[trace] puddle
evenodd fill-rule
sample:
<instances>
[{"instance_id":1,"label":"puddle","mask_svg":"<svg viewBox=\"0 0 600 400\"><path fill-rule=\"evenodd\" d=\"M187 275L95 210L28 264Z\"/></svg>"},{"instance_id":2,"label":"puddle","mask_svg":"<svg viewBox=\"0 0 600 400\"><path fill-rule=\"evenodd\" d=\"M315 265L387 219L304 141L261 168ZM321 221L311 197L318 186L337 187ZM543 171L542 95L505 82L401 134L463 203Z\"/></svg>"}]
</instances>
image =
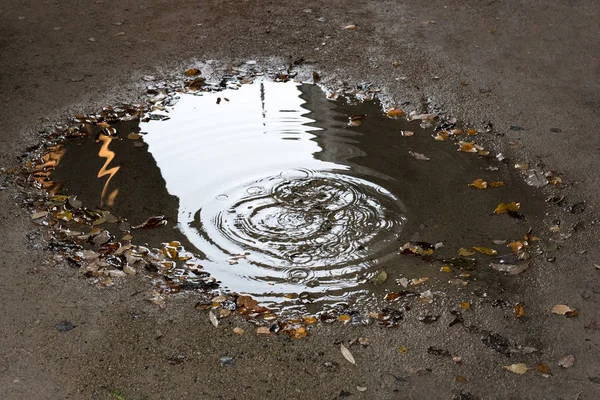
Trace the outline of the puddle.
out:
<instances>
[{"instance_id":1,"label":"puddle","mask_svg":"<svg viewBox=\"0 0 600 400\"><path fill-rule=\"evenodd\" d=\"M330 101L320 88L313 85L263 81L211 93L179 93L162 112L159 107L140 122L136 120L93 126L86 123L87 135L66 140L54 150L57 165L46 185L52 191L76 196L87 208L105 210L136 225L153 216L164 215L168 224L152 230L138 229L131 232L134 243L155 247L173 240L194 254L195 262L230 291L247 294L273 309L315 311L341 302L366 306L381 302L384 296L410 289L461 290L468 283L490 289L500 273L491 268L489 263L526 264L522 253L512 251L506 244L522 238L544 213L543 193L525 185L515 168L473 147L473 153L457 151L459 140L472 141L466 132L442 142L434 139L440 132L422 121L387 117L376 102ZM521 208L511 216L493 214L497 204L519 201ZM468 185L478 179L505 184L480 190ZM494 257L472 251L473 246L496 250ZM457 257L460 247L470 249L469 256ZM443 127L452 134L452 125Z\"/></svg>"}]
</instances>

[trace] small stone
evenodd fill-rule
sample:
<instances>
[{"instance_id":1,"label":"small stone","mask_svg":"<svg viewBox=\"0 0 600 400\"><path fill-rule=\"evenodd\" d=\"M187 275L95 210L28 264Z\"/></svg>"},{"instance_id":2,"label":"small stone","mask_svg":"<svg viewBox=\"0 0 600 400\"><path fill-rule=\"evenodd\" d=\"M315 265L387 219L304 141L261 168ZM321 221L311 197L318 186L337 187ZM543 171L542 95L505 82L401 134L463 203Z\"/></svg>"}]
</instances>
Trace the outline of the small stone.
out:
<instances>
[{"instance_id":1,"label":"small stone","mask_svg":"<svg viewBox=\"0 0 600 400\"><path fill-rule=\"evenodd\" d=\"M229 356L224 356L219 359L219 360L222 367L230 367L234 365L234 358Z\"/></svg>"},{"instance_id":2,"label":"small stone","mask_svg":"<svg viewBox=\"0 0 600 400\"><path fill-rule=\"evenodd\" d=\"M69 331L75 328L77 326L72 323L72 322L64 320L56 324L55 326L58 331L64 332Z\"/></svg>"}]
</instances>

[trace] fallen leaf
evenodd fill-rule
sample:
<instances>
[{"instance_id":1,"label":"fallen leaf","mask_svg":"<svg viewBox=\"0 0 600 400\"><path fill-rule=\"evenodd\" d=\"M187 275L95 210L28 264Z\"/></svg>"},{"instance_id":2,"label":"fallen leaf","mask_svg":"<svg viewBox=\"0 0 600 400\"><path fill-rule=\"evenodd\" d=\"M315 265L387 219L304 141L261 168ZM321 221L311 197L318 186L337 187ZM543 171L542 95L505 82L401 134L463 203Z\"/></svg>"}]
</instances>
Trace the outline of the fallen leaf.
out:
<instances>
[{"instance_id":1,"label":"fallen leaf","mask_svg":"<svg viewBox=\"0 0 600 400\"><path fill-rule=\"evenodd\" d=\"M442 266L440 270L441 272L448 273L453 271L452 268L446 265L444 266Z\"/></svg>"},{"instance_id":2,"label":"fallen leaf","mask_svg":"<svg viewBox=\"0 0 600 400\"><path fill-rule=\"evenodd\" d=\"M209 319L212 324L217 328L219 324L219 322L216 316L212 310L209 313Z\"/></svg>"},{"instance_id":3,"label":"fallen leaf","mask_svg":"<svg viewBox=\"0 0 600 400\"><path fill-rule=\"evenodd\" d=\"M409 151L409 154L414 158L417 160L427 161L431 159L427 157L424 154L415 152Z\"/></svg>"},{"instance_id":4,"label":"fallen leaf","mask_svg":"<svg viewBox=\"0 0 600 400\"><path fill-rule=\"evenodd\" d=\"M473 249L480 253L488 255L496 255L498 254L497 250L489 248L483 247L473 247Z\"/></svg>"},{"instance_id":5,"label":"fallen leaf","mask_svg":"<svg viewBox=\"0 0 600 400\"><path fill-rule=\"evenodd\" d=\"M185 76L196 76L200 74L201 72L199 69L195 68L190 68L184 72Z\"/></svg>"},{"instance_id":6,"label":"fallen leaf","mask_svg":"<svg viewBox=\"0 0 600 400\"><path fill-rule=\"evenodd\" d=\"M338 318L339 321L345 324L349 322L352 319L350 315L346 314L342 314L344 315L340 315Z\"/></svg>"},{"instance_id":7,"label":"fallen leaf","mask_svg":"<svg viewBox=\"0 0 600 400\"><path fill-rule=\"evenodd\" d=\"M40 211L42 212L37 212L32 214L31 217L33 220L38 219L44 217L48 215L48 211Z\"/></svg>"},{"instance_id":8,"label":"fallen leaf","mask_svg":"<svg viewBox=\"0 0 600 400\"><path fill-rule=\"evenodd\" d=\"M403 110L398 108L393 108L387 111L387 116L390 117L395 118L403 116L405 114Z\"/></svg>"},{"instance_id":9,"label":"fallen leaf","mask_svg":"<svg viewBox=\"0 0 600 400\"><path fill-rule=\"evenodd\" d=\"M340 344L340 349L343 356L347 361L354 365L356 365L355 359L354 358L351 352L342 344Z\"/></svg>"},{"instance_id":10,"label":"fallen leaf","mask_svg":"<svg viewBox=\"0 0 600 400\"><path fill-rule=\"evenodd\" d=\"M401 353L406 353L408 352L408 348L403 346L402 346L398 348L398 352Z\"/></svg>"},{"instance_id":11,"label":"fallen leaf","mask_svg":"<svg viewBox=\"0 0 600 400\"><path fill-rule=\"evenodd\" d=\"M127 139L133 140L137 140L141 138L142 136L142 135L135 133L130 133L127 135Z\"/></svg>"},{"instance_id":12,"label":"fallen leaf","mask_svg":"<svg viewBox=\"0 0 600 400\"><path fill-rule=\"evenodd\" d=\"M466 257L474 255L475 253L474 251L464 248L460 248L458 252L458 255L462 257Z\"/></svg>"},{"instance_id":13,"label":"fallen leaf","mask_svg":"<svg viewBox=\"0 0 600 400\"><path fill-rule=\"evenodd\" d=\"M504 186L504 182L500 181L493 181L488 183L489 187L494 188Z\"/></svg>"},{"instance_id":14,"label":"fallen leaf","mask_svg":"<svg viewBox=\"0 0 600 400\"><path fill-rule=\"evenodd\" d=\"M312 325L316 323L317 322L317 318L313 316L309 317L304 317L303 319L304 323L308 325Z\"/></svg>"},{"instance_id":15,"label":"fallen leaf","mask_svg":"<svg viewBox=\"0 0 600 400\"><path fill-rule=\"evenodd\" d=\"M548 377L553 375L549 366L545 364L539 363L536 366L536 368L543 376Z\"/></svg>"},{"instance_id":16,"label":"fallen leaf","mask_svg":"<svg viewBox=\"0 0 600 400\"><path fill-rule=\"evenodd\" d=\"M388 280L388 273L387 275L386 271L379 271L376 275L372 277L369 281L373 284L377 286L377 285L381 285L386 282L387 278Z\"/></svg>"},{"instance_id":17,"label":"fallen leaf","mask_svg":"<svg viewBox=\"0 0 600 400\"><path fill-rule=\"evenodd\" d=\"M564 368L569 368L573 366L575 361L575 360L574 356L569 354L562 357L558 360L558 365Z\"/></svg>"},{"instance_id":18,"label":"fallen leaf","mask_svg":"<svg viewBox=\"0 0 600 400\"><path fill-rule=\"evenodd\" d=\"M410 137L414 135L414 132L412 131L404 130L406 131L401 131L402 136L405 137Z\"/></svg>"},{"instance_id":19,"label":"fallen leaf","mask_svg":"<svg viewBox=\"0 0 600 400\"><path fill-rule=\"evenodd\" d=\"M449 134L447 131L441 131L435 136L433 136L435 140L440 141L444 141L448 138Z\"/></svg>"},{"instance_id":20,"label":"fallen leaf","mask_svg":"<svg viewBox=\"0 0 600 400\"><path fill-rule=\"evenodd\" d=\"M508 264L494 263L490 263L491 267L496 270L502 272L506 272L511 275L514 275L519 274L523 272L528 269L529 265L525 263L521 264Z\"/></svg>"},{"instance_id":21,"label":"fallen leaf","mask_svg":"<svg viewBox=\"0 0 600 400\"><path fill-rule=\"evenodd\" d=\"M509 366L504 366L503 368L511 372L518 374L525 374L529 369L526 364L520 363L516 364L513 364Z\"/></svg>"},{"instance_id":22,"label":"fallen leaf","mask_svg":"<svg viewBox=\"0 0 600 400\"><path fill-rule=\"evenodd\" d=\"M262 326L257 328L256 331L257 334L262 334L267 335L271 334L270 328Z\"/></svg>"},{"instance_id":23,"label":"fallen leaf","mask_svg":"<svg viewBox=\"0 0 600 400\"><path fill-rule=\"evenodd\" d=\"M514 241L508 244L508 245L511 249L515 254L519 253L520 250L523 249L525 245L524 242L520 241Z\"/></svg>"},{"instance_id":24,"label":"fallen leaf","mask_svg":"<svg viewBox=\"0 0 600 400\"><path fill-rule=\"evenodd\" d=\"M469 136L473 136L478 134L478 131L475 129L469 129L468 128L467 133Z\"/></svg>"},{"instance_id":25,"label":"fallen leaf","mask_svg":"<svg viewBox=\"0 0 600 400\"><path fill-rule=\"evenodd\" d=\"M237 327L236 326L233 330L233 332L239 335L242 335L244 333L244 329Z\"/></svg>"},{"instance_id":26,"label":"fallen leaf","mask_svg":"<svg viewBox=\"0 0 600 400\"><path fill-rule=\"evenodd\" d=\"M480 178L476 180L469 184L469 186L474 187L480 189L485 189L488 187L488 183L482 179Z\"/></svg>"},{"instance_id":27,"label":"fallen leaf","mask_svg":"<svg viewBox=\"0 0 600 400\"><path fill-rule=\"evenodd\" d=\"M461 309L467 311L465 310L470 310L471 308L471 303L467 302L461 302L460 305Z\"/></svg>"},{"instance_id":28,"label":"fallen leaf","mask_svg":"<svg viewBox=\"0 0 600 400\"><path fill-rule=\"evenodd\" d=\"M416 278L411 280L412 285L415 286L419 285L429 280L429 278L427 277L423 277L421 278Z\"/></svg>"},{"instance_id":29,"label":"fallen leaf","mask_svg":"<svg viewBox=\"0 0 600 400\"><path fill-rule=\"evenodd\" d=\"M553 306L551 310L552 313L559 315L564 315L570 312L572 312L575 310L564 304L556 304L558 305Z\"/></svg>"},{"instance_id":30,"label":"fallen leaf","mask_svg":"<svg viewBox=\"0 0 600 400\"><path fill-rule=\"evenodd\" d=\"M525 316L525 307L523 303L517 303L514 307L515 318L521 318Z\"/></svg>"},{"instance_id":31,"label":"fallen leaf","mask_svg":"<svg viewBox=\"0 0 600 400\"><path fill-rule=\"evenodd\" d=\"M456 382L463 383L467 382L467 378L463 376L456 376L455 378Z\"/></svg>"},{"instance_id":32,"label":"fallen leaf","mask_svg":"<svg viewBox=\"0 0 600 400\"><path fill-rule=\"evenodd\" d=\"M356 29L356 25L352 24L350 25L344 26L343 29L345 29L349 30Z\"/></svg>"},{"instance_id":33,"label":"fallen leaf","mask_svg":"<svg viewBox=\"0 0 600 400\"><path fill-rule=\"evenodd\" d=\"M494 211L495 214L501 214L509 212L509 211L516 212L520 209L520 203L518 202L513 202L509 203L500 203L496 208Z\"/></svg>"},{"instance_id":34,"label":"fallen leaf","mask_svg":"<svg viewBox=\"0 0 600 400\"><path fill-rule=\"evenodd\" d=\"M367 387L364 387L358 386L356 387L357 391L361 392L365 392L367 389Z\"/></svg>"},{"instance_id":35,"label":"fallen leaf","mask_svg":"<svg viewBox=\"0 0 600 400\"><path fill-rule=\"evenodd\" d=\"M151 229L159 227L167 224L167 219L163 216L156 216L150 218L143 223L139 225L132 227L132 229Z\"/></svg>"}]
</instances>

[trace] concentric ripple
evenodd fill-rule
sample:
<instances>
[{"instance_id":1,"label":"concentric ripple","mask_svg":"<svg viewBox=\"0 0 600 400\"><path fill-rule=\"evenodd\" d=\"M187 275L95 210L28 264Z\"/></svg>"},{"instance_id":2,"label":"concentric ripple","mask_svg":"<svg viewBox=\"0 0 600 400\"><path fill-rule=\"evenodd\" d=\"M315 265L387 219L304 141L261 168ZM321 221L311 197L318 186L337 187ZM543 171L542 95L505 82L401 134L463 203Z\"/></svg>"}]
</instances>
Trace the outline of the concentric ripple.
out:
<instances>
[{"instance_id":1,"label":"concentric ripple","mask_svg":"<svg viewBox=\"0 0 600 400\"><path fill-rule=\"evenodd\" d=\"M237 188L226 194L228 199L218 201L220 207L205 206L199 214L200 223L211 242L227 254L247 253L246 259L256 265L281 271L299 284L323 277L340 276L346 266L363 264L385 251L395 236L401 231L403 223L403 206L397 199L372 183L350 176L328 172L303 171L305 176L298 176L291 179L281 175L252 182L248 187ZM209 212L213 209L218 211L213 214Z\"/></svg>"}]
</instances>

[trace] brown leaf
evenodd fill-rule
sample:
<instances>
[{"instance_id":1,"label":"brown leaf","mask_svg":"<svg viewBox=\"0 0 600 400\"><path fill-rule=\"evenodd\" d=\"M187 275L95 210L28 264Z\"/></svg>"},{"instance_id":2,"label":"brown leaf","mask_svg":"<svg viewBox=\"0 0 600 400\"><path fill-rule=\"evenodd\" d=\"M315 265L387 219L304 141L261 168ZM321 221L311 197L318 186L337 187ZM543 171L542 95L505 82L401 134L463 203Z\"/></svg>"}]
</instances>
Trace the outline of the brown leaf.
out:
<instances>
[{"instance_id":1,"label":"brown leaf","mask_svg":"<svg viewBox=\"0 0 600 400\"><path fill-rule=\"evenodd\" d=\"M479 189L486 189L488 186L488 182L484 181L483 179L479 178L468 185Z\"/></svg>"},{"instance_id":2,"label":"brown leaf","mask_svg":"<svg viewBox=\"0 0 600 400\"><path fill-rule=\"evenodd\" d=\"M268 327L261 326L263 327L259 327L256 329L256 333L259 334L268 335L272 333Z\"/></svg>"},{"instance_id":3,"label":"brown leaf","mask_svg":"<svg viewBox=\"0 0 600 400\"><path fill-rule=\"evenodd\" d=\"M468 257L474 255L475 253L474 251L464 248L460 248L458 252L458 255L462 257Z\"/></svg>"},{"instance_id":4,"label":"brown leaf","mask_svg":"<svg viewBox=\"0 0 600 400\"><path fill-rule=\"evenodd\" d=\"M523 303L517 303L514 307L515 318L521 318L525 316L525 307Z\"/></svg>"},{"instance_id":5,"label":"brown leaf","mask_svg":"<svg viewBox=\"0 0 600 400\"><path fill-rule=\"evenodd\" d=\"M538 363L536 367L536 368L542 375L547 376L551 376L553 375L549 366L545 364L539 363Z\"/></svg>"},{"instance_id":6,"label":"brown leaf","mask_svg":"<svg viewBox=\"0 0 600 400\"><path fill-rule=\"evenodd\" d=\"M185 76L196 76L200 74L201 72L199 69L195 68L190 68L184 72Z\"/></svg>"},{"instance_id":7,"label":"brown leaf","mask_svg":"<svg viewBox=\"0 0 600 400\"><path fill-rule=\"evenodd\" d=\"M242 335L244 333L244 329L237 327L236 326L233 330L233 332L239 335Z\"/></svg>"},{"instance_id":8,"label":"brown leaf","mask_svg":"<svg viewBox=\"0 0 600 400\"><path fill-rule=\"evenodd\" d=\"M151 229L159 227L167 224L167 220L163 215L159 216L152 217L147 220L143 223L137 226L132 227L132 229Z\"/></svg>"},{"instance_id":9,"label":"brown leaf","mask_svg":"<svg viewBox=\"0 0 600 400\"><path fill-rule=\"evenodd\" d=\"M387 116L393 118L401 117L401 116L405 115L404 111L402 109L396 108L392 108L387 111Z\"/></svg>"}]
</instances>

